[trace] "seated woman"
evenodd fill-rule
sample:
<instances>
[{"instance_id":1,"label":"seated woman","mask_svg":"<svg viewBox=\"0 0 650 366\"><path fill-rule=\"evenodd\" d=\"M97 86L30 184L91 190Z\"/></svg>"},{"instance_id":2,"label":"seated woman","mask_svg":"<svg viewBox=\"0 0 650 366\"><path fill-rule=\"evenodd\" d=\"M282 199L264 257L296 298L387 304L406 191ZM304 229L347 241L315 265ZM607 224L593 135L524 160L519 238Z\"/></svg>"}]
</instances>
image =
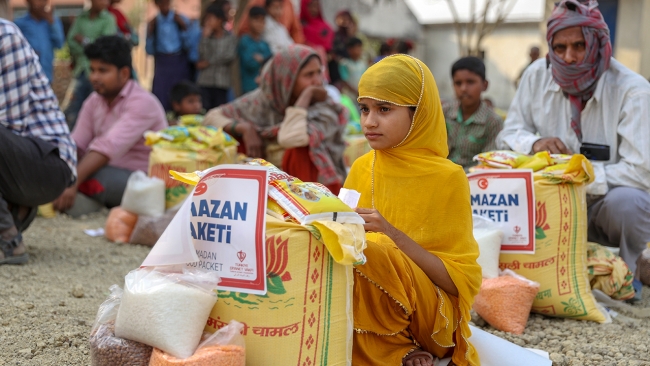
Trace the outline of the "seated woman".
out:
<instances>
[{"instance_id":1,"label":"seated woman","mask_svg":"<svg viewBox=\"0 0 650 366\"><path fill-rule=\"evenodd\" d=\"M434 357L451 357L455 366L479 365L479 358L473 346L468 342L470 309L481 282L481 270L477 263L478 247L473 237L469 185L462 168L446 159L448 154L445 121L436 84L430 71L421 61L406 55L395 55L386 58L372 66L362 77L359 84L362 128L373 150L354 163L343 187L360 191L361 197L357 211L364 219L367 239L366 264L355 267L354 295L354 333L353 365L432 365Z\"/></svg>"},{"instance_id":2,"label":"seated woman","mask_svg":"<svg viewBox=\"0 0 650 366\"><path fill-rule=\"evenodd\" d=\"M320 182L337 195L346 175L343 157L345 145L343 138L346 123L341 106L331 101L322 85L322 66L318 56L309 46L293 45L274 56L262 69L260 87L230 103L209 111L205 118L205 123L222 128L242 141L247 155L251 157L262 157L303 181Z\"/></svg>"}]
</instances>

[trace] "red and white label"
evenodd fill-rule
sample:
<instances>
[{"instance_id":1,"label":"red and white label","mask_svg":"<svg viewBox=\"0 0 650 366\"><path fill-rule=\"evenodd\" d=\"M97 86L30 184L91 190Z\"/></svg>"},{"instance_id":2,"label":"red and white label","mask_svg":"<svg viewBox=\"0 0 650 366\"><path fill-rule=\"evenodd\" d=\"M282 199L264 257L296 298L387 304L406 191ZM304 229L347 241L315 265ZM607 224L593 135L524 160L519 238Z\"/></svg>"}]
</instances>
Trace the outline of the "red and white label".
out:
<instances>
[{"instance_id":1,"label":"red and white label","mask_svg":"<svg viewBox=\"0 0 650 366\"><path fill-rule=\"evenodd\" d=\"M502 252L519 253L535 253L535 214L533 178L533 172L529 170L499 170L495 169L468 174L471 196L471 205L473 213L490 219L499 225L504 234L501 248Z\"/></svg>"}]
</instances>

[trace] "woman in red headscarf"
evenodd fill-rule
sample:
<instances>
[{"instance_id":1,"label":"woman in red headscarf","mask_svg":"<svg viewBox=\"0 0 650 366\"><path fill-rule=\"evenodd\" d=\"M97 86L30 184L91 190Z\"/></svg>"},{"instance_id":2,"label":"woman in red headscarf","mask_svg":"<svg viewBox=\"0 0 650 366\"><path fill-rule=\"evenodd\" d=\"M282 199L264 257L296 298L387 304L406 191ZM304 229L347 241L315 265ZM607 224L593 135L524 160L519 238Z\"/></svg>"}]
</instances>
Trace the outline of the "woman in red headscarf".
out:
<instances>
[{"instance_id":1,"label":"woman in red headscarf","mask_svg":"<svg viewBox=\"0 0 650 366\"><path fill-rule=\"evenodd\" d=\"M314 48L321 47L328 53L332 48L334 36L334 32L330 25L323 19L320 2L319 0L302 0L300 17L302 24L306 42L306 44Z\"/></svg>"}]
</instances>

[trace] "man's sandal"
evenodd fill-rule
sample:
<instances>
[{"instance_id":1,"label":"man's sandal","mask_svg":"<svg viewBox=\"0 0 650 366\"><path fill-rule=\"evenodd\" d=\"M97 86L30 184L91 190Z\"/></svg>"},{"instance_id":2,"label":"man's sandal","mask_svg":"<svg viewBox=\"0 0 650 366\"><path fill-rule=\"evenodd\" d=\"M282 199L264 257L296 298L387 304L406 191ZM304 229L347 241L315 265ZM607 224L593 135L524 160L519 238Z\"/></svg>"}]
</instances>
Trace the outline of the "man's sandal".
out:
<instances>
[{"instance_id":1,"label":"man's sandal","mask_svg":"<svg viewBox=\"0 0 650 366\"><path fill-rule=\"evenodd\" d=\"M29 257L27 251L21 254L15 255L13 254L15 249L22 245L22 234L18 233L14 238L9 241L0 238L0 250L4 256L4 257L0 259L0 265L5 264L24 264L28 262Z\"/></svg>"},{"instance_id":2,"label":"man's sandal","mask_svg":"<svg viewBox=\"0 0 650 366\"><path fill-rule=\"evenodd\" d=\"M417 357L421 357L428 358L431 363L431 365L437 365L438 358L434 358L434 357L431 353L421 350L417 350L412 352L403 358L403 362L402 365L406 365L408 361L412 359Z\"/></svg>"}]
</instances>

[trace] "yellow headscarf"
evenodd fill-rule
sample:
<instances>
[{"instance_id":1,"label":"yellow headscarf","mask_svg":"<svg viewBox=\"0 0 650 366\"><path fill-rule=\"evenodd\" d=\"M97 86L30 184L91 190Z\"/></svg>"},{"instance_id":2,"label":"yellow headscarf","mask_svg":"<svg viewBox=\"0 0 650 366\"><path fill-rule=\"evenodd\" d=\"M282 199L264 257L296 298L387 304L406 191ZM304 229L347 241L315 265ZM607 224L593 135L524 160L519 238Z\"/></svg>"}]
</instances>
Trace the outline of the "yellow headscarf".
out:
<instances>
[{"instance_id":1,"label":"yellow headscarf","mask_svg":"<svg viewBox=\"0 0 650 366\"><path fill-rule=\"evenodd\" d=\"M459 291L460 334L455 337L457 350L464 354L459 355L455 353L454 358L478 362L478 356L468 342L470 310L481 283L481 270L476 261L478 254L478 246L473 236L473 229L468 181L462 168L446 159L448 152L445 122L436 83L429 69L421 61L406 55L395 55L384 59L371 67L363 74L359 84L359 98L369 98L402 106L415 106L416 110L409 133L401 143L390 149L372 151L357 160L353 165L344 187L361 192L359 207L369 208L374 206L388 221L428 251L441 259ZM387 292L391 293L390 284L382 284Z\"/></svg>"}]
</instances>

